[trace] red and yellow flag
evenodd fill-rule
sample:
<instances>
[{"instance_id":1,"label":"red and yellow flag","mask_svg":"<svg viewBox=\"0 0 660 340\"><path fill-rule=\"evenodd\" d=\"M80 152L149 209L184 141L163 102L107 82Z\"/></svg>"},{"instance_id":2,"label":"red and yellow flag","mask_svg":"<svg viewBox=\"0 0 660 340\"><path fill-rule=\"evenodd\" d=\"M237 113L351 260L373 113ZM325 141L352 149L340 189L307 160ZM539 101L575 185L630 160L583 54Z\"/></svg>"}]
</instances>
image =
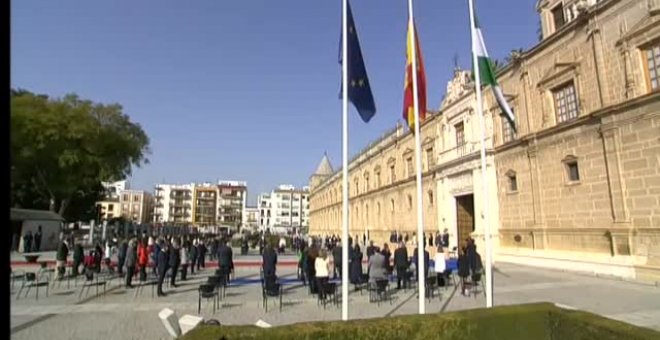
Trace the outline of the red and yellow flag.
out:
<instances>
[{"instance_id":1,"label":"red and yellow flag","mask_svg":"<svg viewBox=\"0 0 660 340\"><path fill-rule=\"evenodd\" d=\"M404 98L403 117L412 131L414 131L415 118L414 109L414 105L412 65L412 50L413 46L412 39L412 29L415 29L415 40L417 63L417 88L418 94L419 116L421 123L426 119L426 79L422 55L419 41L419 37L413 23L409 23L407 38L407 61L405 70L404 91Z\"/></svg>"}]
</instances>

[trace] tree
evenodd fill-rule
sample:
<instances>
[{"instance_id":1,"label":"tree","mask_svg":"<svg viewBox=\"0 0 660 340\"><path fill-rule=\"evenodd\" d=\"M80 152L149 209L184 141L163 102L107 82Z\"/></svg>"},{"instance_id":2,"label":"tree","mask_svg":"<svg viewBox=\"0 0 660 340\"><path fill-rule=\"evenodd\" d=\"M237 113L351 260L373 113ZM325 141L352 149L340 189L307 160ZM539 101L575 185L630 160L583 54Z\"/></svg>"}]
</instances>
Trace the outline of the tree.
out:
<instances>
[{"instance_id":1,"label":"tree","mask_svg":"<svg viewBox=\"0 0 660 340\"><path fill-rule=\"evenodd\" d=\"M65 217L77 218L95 216L94 202L100 197L102 190L100 182L124 178L130 175L133 167L148 163L146 156L149 152L149 139L138 123L132 123L119 104L103 105L84 100L73 94L55 99L18 89L11 91L11 194L12 206L16 207L49 209Z\"/></svg>"}]
</instances>

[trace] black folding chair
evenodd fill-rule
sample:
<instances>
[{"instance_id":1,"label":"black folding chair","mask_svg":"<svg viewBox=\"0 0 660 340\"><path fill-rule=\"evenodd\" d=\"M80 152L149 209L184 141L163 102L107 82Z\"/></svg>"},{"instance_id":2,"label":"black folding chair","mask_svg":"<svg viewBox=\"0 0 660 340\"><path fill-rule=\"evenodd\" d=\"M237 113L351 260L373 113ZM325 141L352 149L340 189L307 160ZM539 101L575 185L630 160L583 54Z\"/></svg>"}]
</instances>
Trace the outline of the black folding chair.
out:
<instances>
[{"instance_id":1,"label":"black folding chair","mask_svg":"<svg viewBox=\"0 0 660 340\"><path fill-rule=\"evenodd\" d=\"M37 274L32 272L27 272L29 273L25 273L24 279L20 288L17 294L16 299L18 300L24 288L27 288L27 290L24 297L27 297L32 287L36 287L36 293L35 298L38 302L39 291L39 287L46 286L46 297L48 297L49 287L49 280L48 276L44 281L44 276L49 275L46 273L41 273Z\"/></svg>"},{"instance_id":2,"label":"black folding chair","mask_svg":"<svg viewBox=\"0 0 660 340\"><path fill-rule=\"evenodd\" d=\"M369 293L369 302L377 302L379 307L381 302L388 299L391 305L392 301L390 297L389 286L389 280L385 279L379 279L374 282L371 282L368 287Z\"/></svg>"},{"instance_id":3,"label":"black folding chair","mask_svg":"<svg viewBox=\"0 0 660 340\"><path fill-rule=\"evenodd\" d=\"M326 282L323 286L318 288L323 290L324 299L320 299L321 294L317 295L319 296L319 301L323 306L325 310L327 304L330 300L330 297L332 297L332 301L336 307L339 303L338 302L338 298L337 289L338 291L337 283L333 282Z\"/></svg>"},{"instance_id":4,"label":"black folding chair","mask_svg":"<svg viewBox=\"0 0 660 340\"><path fill-rule=\"evenodd\" d=\"M208 284L203 284L199 286L198 291L198 314L202 313L201 312L201 299L206 298L208 303L209 299L213 298L213 314L216 310L216 306L218 303L218 292L215 286L207 283Z\"/></svg>"},{"instance_id":5,"label":"black folding chair","mask_svg":"<svg viewBox=\"0 0 660 340\"><path fill-rule=\"evenodd\" d=\"M430 303L431 300L434 296L434 292L437 287L437 276L435 275L427 277L425 284L426 296Z\"/></svg>"},{"instance_id":6,"label":"black folding chair","mask_svg":"<svg viewBox=\"0 0 660 340\"><path fill-rule=\"evenodd\" d=\"M261 279L262 293L262 305L267 313L268 309L268 298L279 298L279 307L280 313L282 310L282 304L283 290L281 285L276 278L265 279L263 278Z\"/></svg>"},{"instance_id":7,"label":"black folding chair","mask_svg":"<svg viewBox=\"0 0 660 340\"><path fill-rule=\"evenodd\" d=\"M97 297L99 294L99 286L103 286L103 295L107 294L106 293L106 287L107 281L99 279L98 273L95 277L93 270L85 270L85 280L80 290L78 298L80 299L84 290L86 292L85 297L87 297L89 293L90 287L95 287Z\"/></svg>"}]
</instances>

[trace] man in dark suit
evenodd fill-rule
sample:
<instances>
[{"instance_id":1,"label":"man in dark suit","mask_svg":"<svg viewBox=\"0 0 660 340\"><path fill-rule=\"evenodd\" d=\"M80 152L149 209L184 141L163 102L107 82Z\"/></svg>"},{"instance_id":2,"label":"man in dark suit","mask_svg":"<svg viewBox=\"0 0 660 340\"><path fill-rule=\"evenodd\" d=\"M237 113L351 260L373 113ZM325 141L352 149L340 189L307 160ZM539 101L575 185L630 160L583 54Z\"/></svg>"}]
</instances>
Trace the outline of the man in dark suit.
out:
<instances>
[{"instance_id":1,"label":"man in dark suit","mask_svg":"<svg viewBox=\"0 0 660 340\"><path fill-rule=\"evenodd\" d=\"M445 228L442 237L442 245L444 248L448 248L449 246L449 236L448 229Z\"/></svg>"},{"instance_id":2,"label":"man in dark suit","mask_svg":"<svg viewBox=\"0 0 660 340\"><path fill-rule=\"evenodd\" d=\"M170 285L175 288L177 287L176 282L175 284L177 274L181 261L180 254L180 250L178 242L176 240L172 243L172 247L170 248L169 261L169 265L171 269L171 278Z\"/></svg>"},{"instance_id":3,"label":"man in dark suit","mask_svg":"<svg viewBox=\"0 0 660 340\"><path fill-rule=\"evenodd\" d=\"M157 269L158 275L157 294L159 297L167 295L162 291L162 287L169 265L169 252L168 245L163 241L160 246L160 251L158 254Z\"/></svg>"},{"instance_id":4,"label":"man in dark suit","mask_svg":"<svg viewBox=\"0 0 660 340\"><path fill-rule=\"evenodd\" d=\"M226 282L228 282L230 273L233 268L233 253L231 248L226 245L226 240L222 239L219 244L217 251L218 263L218 267L220 271L225 277Z\"/></svg>"},{"instance_id":5,"label":"man in dark suit","mask_svg":"<svg viewBox=\"0 0 660 340\"><path fill-rule=\"evenodd\" d=\"M263 266L264 278L268 279L276 276L277 252L272 248L274 247L270 244L264 249L263 256Z\"/></svg>"},{"instance_id":6,"label":"man in dark suit","mask_svg":"<svg viewBox=\"0 0 660 340\"><path fill-rule=\"evenodd\" d=\"M377 248L374 245L373 241L370 241L370 245L366 248L366 251L368 259L372 256L373 256L376 251Z\"/></svg>"},{"instance_id":7,"label":"man in dark suit","mask_svg":"<svg viewBox=\"0 0 660 340\"><path fill-rule=\"evenodd\" d=\"M337 246L333 248L332 253L334 260L334 278L340 277L341 279L342 271L342 246L338 244Z\"/></svg>"},{"instance_id":8,"label":"man in dark suit","mask_svg":"<svg viewBox=\"0 0 660 340\"><path fill-rule=\"evenodd\" d=\"M394 253L394 266L397 272L397 289L401 289L401 282L403 279L404 285L404 290L408 285L408 280L406 274L408 267L408 255L407 250L404 243L400 241L399 246Z\"/></svg>"},{"instance_id":9,"label":"man in dark suit","mask_svg":"<svg viewBox=\"0 0 660 340\"><path fill-rule=\"evenodd\" d=\"M424 269L424 277L426 278L428 277L429 263L430 265L429 252L425 250L424 251L424 261L423 265ZM413 255L413 262L414 262L417 269L418 271L419 269L418 256L418 248L415 248ZM419 275L416 272L415 275Z\"/></svg>"}]
</instances>

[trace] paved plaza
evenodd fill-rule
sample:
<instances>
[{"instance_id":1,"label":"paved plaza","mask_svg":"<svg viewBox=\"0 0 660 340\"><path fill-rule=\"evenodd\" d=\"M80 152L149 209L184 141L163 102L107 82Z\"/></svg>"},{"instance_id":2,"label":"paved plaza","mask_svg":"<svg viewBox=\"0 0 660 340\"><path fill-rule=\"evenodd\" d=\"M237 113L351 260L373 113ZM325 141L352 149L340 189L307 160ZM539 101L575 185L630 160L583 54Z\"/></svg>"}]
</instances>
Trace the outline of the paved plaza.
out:
<instances>
[{"instance_id":1,"label":"paved plaza","mask_svg":"<svg viewBox=\"0 0 660 340\"><path fill-rule=\"evenodd\" d=\"M67 286L66 281L49 292L48 298L42 288L37 302L33 292L26 298L15 299L19 284L11 292L11 339L168 339L169 337L157 315L162 308L174 309L179 317L185 314L197 315L198 287L216 268L208 268L175 288L163 290L170 294L163 298L151 298L151 287L145 287L142 293L136 298L133 290L127 290L116 280L109 285L106 295L96 296L93 288L88 298L78 299L79 287ZM637 325L660 330L660 288L651 286L566 272L548 270L501 263L495 268L495 305L501 305L548 301L592 312ZM285 284L282 312L270 299L268 312L261 306L261 287L259 281L259 267L254 265L236 267L235 284L229 288L219 310L212 312L212 302L202 301L202 316L206 319L216 319L225 325L240 324L253 324L260 319L272 325L281 325L304 321L337 320L341 318L341 306L328 305L325 310L300 282L296 280L296 267L289 265L278 266L278 274ZM349 296L351 318L369 318L417 313L418 303L414 290L395 291L391 303L369 303L367 293L351 292ZM453 287L449 287L427 303L427 313L433 313L485 307L484 294L474 297L464 297ZM236 262L258 260L257 256L237 257ZM293 256L280 256L280 262L294 261ZM389 286L396 289L396 281Z\"/></svg>"}]
</instances>

